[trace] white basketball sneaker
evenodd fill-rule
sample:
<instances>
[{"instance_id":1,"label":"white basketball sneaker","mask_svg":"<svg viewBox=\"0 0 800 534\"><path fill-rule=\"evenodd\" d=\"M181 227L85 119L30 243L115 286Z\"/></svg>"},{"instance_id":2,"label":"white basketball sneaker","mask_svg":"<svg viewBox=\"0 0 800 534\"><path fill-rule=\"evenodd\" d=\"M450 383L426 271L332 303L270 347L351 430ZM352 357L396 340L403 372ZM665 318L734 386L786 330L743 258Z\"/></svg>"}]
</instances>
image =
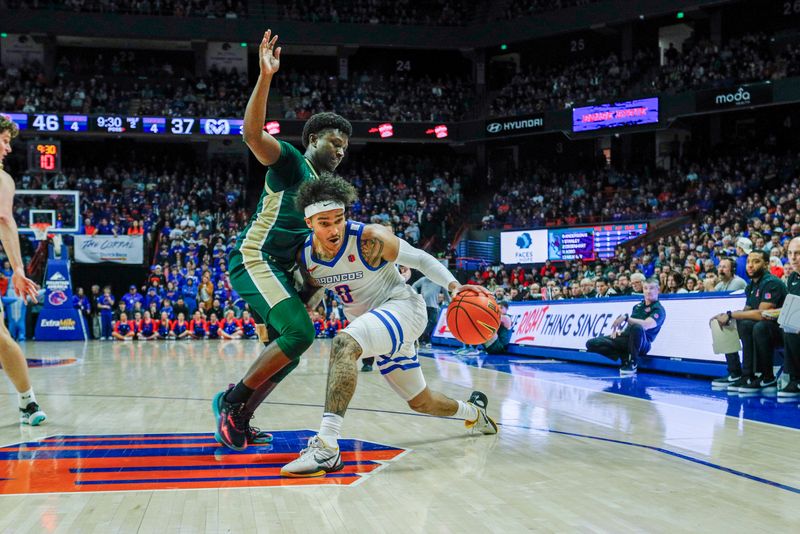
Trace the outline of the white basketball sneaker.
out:
<instances>
[{"instance_id":1,"label":"white basketball sneaker","mask_svg":"<svg viewBox=\"0 0 800 534\"><path fill-rule=\"evenodd\" d=\"M282 468L280 474L285 477L295 478L314 477L324 476L326 473L335 472L341 470L344 466L339 448L330 447L321 437L317 435L309 439L306 448L302 450L299 457Z\"/></svg>"},{"instance_id":2,"label":"white basketball sneaker","mask_svg":"<svg viewBox=\"0 0 800 534\"><path fill-rule=\"evenodd\" d=\"M469 398L468 403L474 405L478 412L478 418L474 421L465 421L464 423L467 428L474 431L478 431L485 435L498 434L498 427L491 417L485 412L488 405L488 399L485 394L479 391L474 391Z\"/></svg>"}]
</instances>

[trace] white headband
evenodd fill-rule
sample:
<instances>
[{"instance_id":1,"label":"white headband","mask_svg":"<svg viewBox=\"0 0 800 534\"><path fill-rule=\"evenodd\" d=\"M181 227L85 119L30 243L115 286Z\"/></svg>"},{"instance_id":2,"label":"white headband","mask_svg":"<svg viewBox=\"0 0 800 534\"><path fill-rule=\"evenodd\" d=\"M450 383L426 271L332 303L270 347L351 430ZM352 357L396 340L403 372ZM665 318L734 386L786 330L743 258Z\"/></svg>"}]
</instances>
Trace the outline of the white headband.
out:
<instances>
[{"instance_id":1,"label":"white headband","mask_svg":"<svg viewBox=\"0 0 800 534\"><path fill-rule=\"evenodd\" d=\"M306 218L311 218L312 216L322 212L338 209L344 210L345 208L344 204L340 202L332 200L328 200L326 201L322 201L306 206L304 210L304 214Z\"/></svg>"}]
</instances>

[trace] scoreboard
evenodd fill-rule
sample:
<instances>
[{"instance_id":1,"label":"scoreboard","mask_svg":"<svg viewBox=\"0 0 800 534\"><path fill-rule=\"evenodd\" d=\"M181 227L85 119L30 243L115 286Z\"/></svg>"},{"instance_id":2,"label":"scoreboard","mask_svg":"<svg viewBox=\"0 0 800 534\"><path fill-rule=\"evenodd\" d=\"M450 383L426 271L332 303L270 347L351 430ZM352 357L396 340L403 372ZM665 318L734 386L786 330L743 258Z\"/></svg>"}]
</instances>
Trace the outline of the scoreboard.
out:
<instances>
[{"instance_id":1,"label":"scoreboard","mask_svg":"<svg viewBox=\"0 0 800 534\"><path fill-rule=\"evenodd\" d=\"M225 135L241 135L242 120L229 118L203 118L163 117L112 115L89 116L85 115L33 114L26 116L22 114L15 114L11 118L23 129L54 133L61 132L95 132L115 134L136 133L159 135L193 135L193 134L214 136Z\"/></svg>"},{"instance_id":2,"label":"scoreboard","mask_svg":"<svg viewBox=\"0 0 800 534\"><path fill-rule=\"evenodd\" d=\"M647 232L647 223L631 223L627 224L623 224L603 225L594 227L594 246L597 257L602 259L613 258L615 254L615 249L618 245L635 238Z\"/></svg>"},{"instance_id":3,"label":"scoreboard","mask_svg":"<svg viewBox=\"0 0 800 534\"><path fill-rule=\"evenodd\" d=\"M48 134L76 134L85 133L150 136L194 136L209 137L242 136L243 118L139 116L116 114L93 115L45 113L3 113L16 123L21 131ZM353 138L378 141L407 140L450 142L452 133L447 124L423 122L353 121ZM269 134L301 137L305 121L294 119L279 120L269 119L263 127Z\"/></svg>"}]
</instances>

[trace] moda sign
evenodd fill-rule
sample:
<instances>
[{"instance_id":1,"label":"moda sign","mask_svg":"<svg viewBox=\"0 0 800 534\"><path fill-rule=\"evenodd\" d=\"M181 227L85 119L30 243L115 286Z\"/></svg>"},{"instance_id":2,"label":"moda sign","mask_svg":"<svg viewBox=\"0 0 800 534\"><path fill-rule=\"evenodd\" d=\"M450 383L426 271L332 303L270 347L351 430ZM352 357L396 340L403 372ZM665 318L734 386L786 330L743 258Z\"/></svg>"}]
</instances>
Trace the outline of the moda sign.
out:
<instances>
[{"instance_id":1,"label":"moda sign","mask_svg":"<svg viewBox=\"0 0 800 534\"><path fill-rule=\"evenodd\" d=\"M486 123L486 131L488 136L513 135L525 133L532 131L543 129L544 125L544 116L540 114L538 115L532 115L488 121Z\"/></svg>"},{"instance_id":2,"label":"moda sign","mask_svg":"<svg viewBox=\"0 0 800 534\"><path fill-rule=\"evenodd\" d=\"M730 88L699 91L696 94L696 111L705 111L723 109L727 109L757 105L767 104L773 102L773 94L772 85L768 82L763 83L735 86Z\"/></svg>"}]
</instances>

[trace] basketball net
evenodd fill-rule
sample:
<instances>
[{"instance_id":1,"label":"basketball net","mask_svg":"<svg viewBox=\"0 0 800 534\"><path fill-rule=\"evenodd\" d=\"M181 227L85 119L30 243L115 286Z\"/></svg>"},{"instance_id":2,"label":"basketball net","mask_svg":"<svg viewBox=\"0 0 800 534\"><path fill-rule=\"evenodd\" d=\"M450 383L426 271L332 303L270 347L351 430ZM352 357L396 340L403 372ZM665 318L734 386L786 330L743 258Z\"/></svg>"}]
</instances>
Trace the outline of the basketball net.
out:
<instances>
[{"instance_id":1,"label":"basketball net","mask_svg":"<svg viewBox=\"0 0 800 534\"><path fill-rule=\"evenodd\" d=\"M48 230L53 227L48 223L33 223L31 227L33 231L35 240L39 242L51 239L53 243L54 249L57 257L60 253L62 242L62 236L59 234L48 234Z\"/></svg>"},{"instance_id":2,"label":"basketball net","mask_svg":"<svg viewBox=\"0 0 800 534\"><path fill-rule=\"evenodd\" d=\"M50 227L50 223L35 223L31 225L36 241L45 241L48 237L47 232Z\"/></svg>"}]
</instances>

